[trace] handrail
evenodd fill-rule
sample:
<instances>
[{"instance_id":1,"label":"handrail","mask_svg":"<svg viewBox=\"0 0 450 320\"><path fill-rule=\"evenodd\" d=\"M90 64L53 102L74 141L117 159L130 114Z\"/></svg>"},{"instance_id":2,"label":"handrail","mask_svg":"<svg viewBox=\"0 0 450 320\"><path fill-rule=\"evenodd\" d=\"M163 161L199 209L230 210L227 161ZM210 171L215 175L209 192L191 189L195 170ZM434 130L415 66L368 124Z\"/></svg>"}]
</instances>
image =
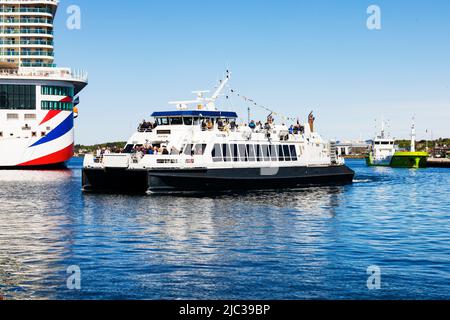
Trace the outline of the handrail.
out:
<instances>
[{"instance_id":1,"label":"handrail","mask_svg":"<svg viewBox=\"0 0 450 320\"><path fill-rule=\"evenodd\" d=\"M80 81L87 82L88 78L88 73L84 71L80 70L73 71L69 69L65 68L55 68L55 64L43 64L34 66L33 63L25 63L21 62L23 67L29 67L31 68L23 68L16 70L4 70L0 71L0 76L23 77L37 77L59 79L63 79ZM48 67L49 68L44 70L36 69L31 67Z\"/></svg>"},{"instance_id":2,"label":"handrail","mask_svg":"<svg viewBox=\"0 0 450 320\"><path fill-rule=\"evenodd\" d=\"M38 23L49 24L53 24L53 19L47 18L23 18L19 19L13 18L14 19L8 18L0 18L0 23L5 23L3 24L12 23Z\"/></svg>"}]
</instances>

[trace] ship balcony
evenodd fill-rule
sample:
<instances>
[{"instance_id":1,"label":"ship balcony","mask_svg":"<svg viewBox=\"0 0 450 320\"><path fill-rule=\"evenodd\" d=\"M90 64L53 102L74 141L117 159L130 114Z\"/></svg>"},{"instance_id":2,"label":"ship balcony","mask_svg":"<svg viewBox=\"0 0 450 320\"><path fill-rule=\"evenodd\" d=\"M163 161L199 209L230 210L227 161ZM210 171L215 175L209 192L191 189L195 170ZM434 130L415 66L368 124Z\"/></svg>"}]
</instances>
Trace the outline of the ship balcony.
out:
<instances>
[{"instance_id":1,"label":"ship balcony","mask_svg":"<svg viewBox=\"0 0 450 320\"><path fill-rule=\"evenodd\" d=\"M53 15L54 12L55 11L49 8L45 8L25 7L16 8L12 7L0 7L0 14L26 14L28 15L32 13L33 14L48 14Z\"/></svg>"},{"instance_id":2,"label":"ship balcony","mask_svg":"<svg viewBox=\"0 0 450 320\"><path fill-rule=\"evenodd\" d=\"M20 42L18 41L12 40L0 39L0 45L15 46L21 46L19 47L28 46L46 46L53 47L54 43L53 41L49 40L23 40L23 38Z\"/></svg>"},{"instance_id":3,"label":"ship balcony","mask_svg":"<svg viewBox=\"0 0 450 320\"><path fill-rule=\"evenodd\" d=\"M36 25L43 25L48 27L52 27L53 25L53 19L49 18L22 18L18 19L14 18L15 19L7 18L0 18L0 25L7 26L11 25L12 26L19 24Z\"/></svg>"},{"instance_id":4,"label":"ship balcony","mask_svg":"<svg viewBox=\"0 0 450 320\"><path fill-rule=\"evenodd\" d=\"M21 66L24 67L39 67L52 68L56 68L56 64L52 63L34 62L21 62Z\"/></svg>"},{"instance_id":5,"label":"ship balcony","mask_svg":"<svg viewBox=\"0 0 450 320\"><path fill-rule=\"evenodd\" d=\"M0 56L26 57L28 59L54 59L54 55L53 52L48 52L32 51L26 52L28 51L24 52L0 52Z\"/></svg>"},{"instance_id":6,"label":"ship balcony","mask_svg":"<svg viewBox=\"0 0 450 320\"><path fill-rule=\"evenodd\" d=\"M1 29L0 31L0 35L3 34L21 35L25 35L28 37L34 36L47 37L53 37L53 30L37 29L33 29L27 28L15 29L12 28L8 29Z\"/></svg>"},{"instance_id":7,"label":"ship balcony","mask_svg":"<svg viewBox=\"0 0 450 320\"><path fill-rule=\"evenodd\" d=\"M28 58L36 57L41 58L51 57L52 59L54 56L54 52L52 51L22 51L20 55L22 56L26 56Z\"/></svg>"}]
</instances>

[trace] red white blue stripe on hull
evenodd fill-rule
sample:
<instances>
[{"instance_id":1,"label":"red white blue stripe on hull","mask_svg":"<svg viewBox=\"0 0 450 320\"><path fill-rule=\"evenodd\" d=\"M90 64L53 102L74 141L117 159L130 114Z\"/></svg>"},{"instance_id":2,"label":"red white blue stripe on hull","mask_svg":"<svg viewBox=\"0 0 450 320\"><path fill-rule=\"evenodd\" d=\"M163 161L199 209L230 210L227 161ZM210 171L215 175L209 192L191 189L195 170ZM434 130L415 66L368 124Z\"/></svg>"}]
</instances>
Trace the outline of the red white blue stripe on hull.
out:
<instances>
[{"instance_id":1,"label":"red white blue stripe on hull","mask_svg":"<svg viewBox=\"0 0 450 320\"><path fill-rule=\"evenodd\" d=\"M42 112L43 116L42 119L37 119L39 125L36 133L36 137L5 137L0 140L0 167L33 167L54 165L66 162L73 156L74 138L74 124L73 113L68 111L49 111L47 112ZM41 132L47 132L43 137Z\"/></svg>"}]
</instances>

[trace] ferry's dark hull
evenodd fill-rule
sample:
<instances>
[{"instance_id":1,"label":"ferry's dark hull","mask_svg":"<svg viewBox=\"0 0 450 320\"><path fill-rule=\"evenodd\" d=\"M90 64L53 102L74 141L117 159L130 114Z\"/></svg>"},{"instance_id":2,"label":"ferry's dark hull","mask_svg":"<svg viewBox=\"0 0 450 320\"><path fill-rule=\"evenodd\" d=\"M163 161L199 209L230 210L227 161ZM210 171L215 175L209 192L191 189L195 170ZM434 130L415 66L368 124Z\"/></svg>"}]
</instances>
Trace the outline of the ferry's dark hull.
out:
<instances>
[{"instance_id":1,"label":"ferry's dark hull","mask_svg":"<svg viewBox=\"0 0 450 320\"><path fill-rule=\"evenodd\" d=\"M168 169L160 170L117 170L83 169L83 190L98 192L109 191L114 192L139 193L206 192L249 190L277 189L296 188L314 185L331 185L352 183L355 172L346 166L330 166L326 167L283 167L276 169L244 168L240 169L206 169L172 170Z\"/></svg>"}]
</instances>

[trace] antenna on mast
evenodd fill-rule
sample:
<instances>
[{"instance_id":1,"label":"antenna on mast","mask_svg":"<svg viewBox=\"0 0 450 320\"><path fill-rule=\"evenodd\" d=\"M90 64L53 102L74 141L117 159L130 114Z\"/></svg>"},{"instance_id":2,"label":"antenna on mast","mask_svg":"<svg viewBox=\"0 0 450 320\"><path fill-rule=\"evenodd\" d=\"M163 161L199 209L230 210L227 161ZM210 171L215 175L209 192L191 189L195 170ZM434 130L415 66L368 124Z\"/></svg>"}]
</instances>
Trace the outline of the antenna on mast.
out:
<instances>
[{"instance_id":1,"label":"antenna on mast","mask_svg":"<svg viewBox=\"0 0 450 320\"><path fill-rule=\"evenodd\" d=\"M201 110L201 109L205 109L209 111L216 111L215 103L217 99L221 96L222 92L227 84L231 78L231 74L227 69L226 73L226 77L224 80L220 80L219 86L210 99L204 96L211 91L193 91L192 93L197 95L197 100L181 101L174 101L168 103L170 104L177 105L177 109L187 109L188 104L197 104L197 108Z\"/></svg>"}]
</instances>

